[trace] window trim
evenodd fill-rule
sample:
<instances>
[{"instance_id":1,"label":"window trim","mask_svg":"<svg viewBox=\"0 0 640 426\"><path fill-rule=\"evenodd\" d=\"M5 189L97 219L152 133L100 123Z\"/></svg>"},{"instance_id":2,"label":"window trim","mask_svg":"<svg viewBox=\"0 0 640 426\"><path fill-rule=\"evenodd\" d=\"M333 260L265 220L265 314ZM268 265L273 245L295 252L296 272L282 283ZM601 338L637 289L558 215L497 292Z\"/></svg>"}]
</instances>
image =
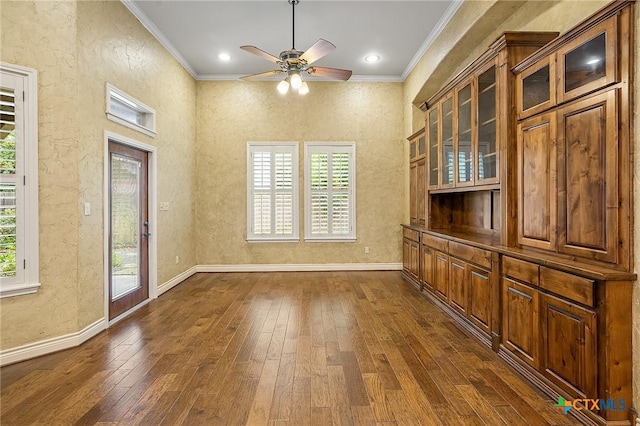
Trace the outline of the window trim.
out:
<instances>
[{"instance_id":1,"label":"window trim","mask_svg":"<svg viewBox=\"0 0 640 426\"><path fill-rule=\"evenodd\" d=\"M0 71L8 74L12 74L23 79L24 101L24 180L24 226L21 231L24 236L24 247L25 259L28 253L35 254L27 260L22 282L18 283L5 284L0 282L0 298L17 296L35 293L41 285L39 281L39 221L38 198L38 112L37 108L38 70L8 63L0 62Z\"/></svg>"},{"instance_id":2,"label":"window trim","mask_svg":"<svg viewBox=\"0 0 640 426\"><path fill-rule=\"evenodd\" d=\"M304 206L305 233L304 242L342 242L357 242L356 215L356 144L352 141L328 141L324 142L314 141L308 141L304 143L304 189L305 193ZM351 160L349 170L349 174L351 201L351 208L349 214L349 218L351 225L351 231L349 235L345 236L337 236L333 235L323 236L314 236L310 234L311 226L311 200L310 153L314 147L346 147L345 151L349 151Z\"/></svg>"},{"instance_id":3,"label":"window trim","mask_svg":"<svg viewBox=\"0 0 640 426\"><path fill-rule=\"evenodd\" d=\"M156 129L156 111L130 95L109 83L106 83L106 115L109 120L113 121L151 137L157 136ZM141 125L132 121L113 111L112 102L114 99L123 104L131 110L145 114L145 125Z\"/></svg>"},{"instance_id":4,"label":"window trim","mask_svg":"<svg viewBox=\"0 0 640 426\"><path fill-rule=\"evenodd\" d=\"M248 141L246 147L247 163L247 214L246 241L250 243L267 243L300 242L299 233L299 143L296 141L280 141L276 142L262 141ZM293 234L280 237L274 235L264 236L254 235L252 230L253 224L254 212L252 208L253 202L253 163L251 155L254 147L268 147L272 148L279 147L286 147L293 148L292 165L293 174L292 179L293 186L292 190L293 198Z\"/></svg>"}]
</instances>

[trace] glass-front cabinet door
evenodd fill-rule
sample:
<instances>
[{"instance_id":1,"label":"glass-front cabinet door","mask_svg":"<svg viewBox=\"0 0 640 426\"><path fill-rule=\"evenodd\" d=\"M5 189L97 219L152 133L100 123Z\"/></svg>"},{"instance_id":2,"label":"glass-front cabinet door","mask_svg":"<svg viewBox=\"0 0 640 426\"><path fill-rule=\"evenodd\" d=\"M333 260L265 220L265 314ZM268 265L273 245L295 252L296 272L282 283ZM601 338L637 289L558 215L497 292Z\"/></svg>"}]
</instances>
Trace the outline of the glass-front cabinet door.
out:
<instances>
[{"instance_id":1,"label":"glass-front cabinet door","mask_svg":"<svg viewBox=\"0 0 640 426\"><path fill-rule=\"evenodd\" d=\"M518 75L516 84L517 96L517 110L519 118L527 117L549 108L555 104L556 98L555 85L553 83L555 76L555 63L551 57L545 57Z\"/></svg>"},{"instance_id":2,"label":"glass-front cabinet door","mask_svg":"<svg viewBox=\"0 0 640 426\"><path fill-rule=\"evenodd\" d=\"M497 150L498 152L496 130L497 132L496 122L497 114L496 65L494 64L478 75L476 88L477 94L477 113L478 117L477 134L477 160L475 180L475 184L486 184L496 182L498 177L497 168Z\"/></svg>"},{"instance_id":3,"label":"glass-front cabinet door","mask_svg":"<svg viewBox=\"0 0 640 426\"><path fill-rule=\"evenodd\" d=\"M473 184L473 168L474 158L473 154L472 113L473 110L472 105L472 83L470 82L456 92L457 120L457 140L456 153L455 157L457 161L456 178L456 186L464 186L468 184Z\"/></svg>"},{"instance_id":4,"label":"glass-front cabinet door","mask_svg":"<svg viewBox=\"0 0 640 426\"><path fill-rule=\"evenodd\" d=\"M453 132L454 128L453 111L453 96L451 95L441 103L441 142L441 186L442 188L453 187L454 183L454 176L455 172L454 165L454 137Z\"/></svg>"},{"instance_id":5,"label":"glass-front cabinet door","mask_svg":"<svg viewBox=\"0 0 640 426\"><path fill-rule=\"evenodd\" d=\"M586 32L557 52L558 71L559 75L558 84L558 102L562 102L598 89L616 81L615 69L616 59L617 33L615 20L610 19Z\"/></svg>"},{"instance_id":6,"label":"glass-front cabinet door","mask_svg":"<svg viewBox=\"0 0 640 426\"><path fill-rule=\"evenodd\" d=\"M427 118L427 132L429 152L428 162L429 166L428 173L428 184L430 189L435 189L439 187L439 104L436 104L433 108L429 110Z\"/></svg>"}]
</instances>

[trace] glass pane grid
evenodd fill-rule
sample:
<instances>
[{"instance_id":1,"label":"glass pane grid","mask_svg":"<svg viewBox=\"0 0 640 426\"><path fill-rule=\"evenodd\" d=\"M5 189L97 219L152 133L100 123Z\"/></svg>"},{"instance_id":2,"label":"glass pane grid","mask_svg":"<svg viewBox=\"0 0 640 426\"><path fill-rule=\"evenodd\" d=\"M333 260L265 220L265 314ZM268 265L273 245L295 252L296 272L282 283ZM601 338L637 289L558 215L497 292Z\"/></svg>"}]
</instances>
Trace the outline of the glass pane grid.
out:
<instances>
[{"instance_id":1,"label":"glass pane grid","mask_svg":"<svg viewBox=\"0 0 640 426\"><path fill-rule=\"evenodd\" d=\"M111 203L112 221L111 225L112 241L112 269L111 273L112 301L140 288L140 250L141 244L140 213L140 193L141 187L140 162L129 158L113 154L111 164Z\"/></svg>"}]
</instances>

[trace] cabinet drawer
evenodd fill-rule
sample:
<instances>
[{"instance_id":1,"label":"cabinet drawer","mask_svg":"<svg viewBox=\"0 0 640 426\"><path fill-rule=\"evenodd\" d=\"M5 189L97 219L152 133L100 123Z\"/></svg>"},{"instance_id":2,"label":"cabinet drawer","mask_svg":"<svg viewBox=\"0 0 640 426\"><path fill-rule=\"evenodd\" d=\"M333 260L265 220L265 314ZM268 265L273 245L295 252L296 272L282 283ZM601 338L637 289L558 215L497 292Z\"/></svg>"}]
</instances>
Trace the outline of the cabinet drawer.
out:
<instances>
[{"instance_id":1,"label":"cabinet drawer","mask_svg":"<svg viewBox=\"0 0 640 426\"><path fill-rule=\"evenodd\" d=\"M424 233L422 235L422 240L423 245L425 245L435 249L442 252L448 252L448 245L449 241L445 239L437 237Z\"/></svg>"},{"instance_id":2,"label":"cabinet drawer","mask_svg":"<svg viewBox=\"0 0 640 426\"><path fill-rule=\"evenodd\" d=\"M591 280L540 266L540 287L551 292L565 297L573 301L590 306L594 306L595 299L594 294L595 283Z\"/></svg>"},{"instance_id":3,"label":"cabinet drawer","mask_svg":"<svg viewBox=\"0 0 640 426\"><path fill-rule=\"evenodd\" d=\"M485 250L470 246L451 241L449 244L449 254L460 258L484 267L491 270L491 251Z\"/></svg>"},{"instance_id":4,"label":"cabinet drawer","mask_svg":"<svg viewBox=\"0 0 640 426\"><path fill-rule=\"evenodd\" d=\"M508 257L503 257L503 275L508 276L533 285L535 286L539 286L539 265Z\"/></svg>"},{"instance_id":5,"label":"cabinet drawer","mask_svg":"<svg viewBox=\"0 0 640 426\"><path fill-rule=\"evenodd\" d=\"M417 242L420 241L419 236L419 232L417 231L405 228L403 232L403 237Z\"/></svg>"}]
</instances>

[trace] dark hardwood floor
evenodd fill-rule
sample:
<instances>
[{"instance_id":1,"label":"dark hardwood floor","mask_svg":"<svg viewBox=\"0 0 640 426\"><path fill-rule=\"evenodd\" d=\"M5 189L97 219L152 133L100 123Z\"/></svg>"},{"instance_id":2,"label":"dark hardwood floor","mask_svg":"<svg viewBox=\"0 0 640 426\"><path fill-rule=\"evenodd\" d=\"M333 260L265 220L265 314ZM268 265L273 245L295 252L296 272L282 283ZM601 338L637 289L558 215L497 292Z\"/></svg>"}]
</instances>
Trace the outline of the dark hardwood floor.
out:
<instances>
[{"instance_id":1,"label":"dark hardwood floor","mask_svg":"<svg viewBox=\"0 0 640 426\"><path fill-rule=\"evenodd\" d=\"M383 425L568 425L576 422L555 409L553 402L533 389L492 352L461 331L451 320L401 279L399 272L341 272L333 273L236 273L195 275L129 317L79 347L1 368L0 424L4 425L59 424L232 425L328 425L332 424Z\"/></svg>"}]
</instances>

